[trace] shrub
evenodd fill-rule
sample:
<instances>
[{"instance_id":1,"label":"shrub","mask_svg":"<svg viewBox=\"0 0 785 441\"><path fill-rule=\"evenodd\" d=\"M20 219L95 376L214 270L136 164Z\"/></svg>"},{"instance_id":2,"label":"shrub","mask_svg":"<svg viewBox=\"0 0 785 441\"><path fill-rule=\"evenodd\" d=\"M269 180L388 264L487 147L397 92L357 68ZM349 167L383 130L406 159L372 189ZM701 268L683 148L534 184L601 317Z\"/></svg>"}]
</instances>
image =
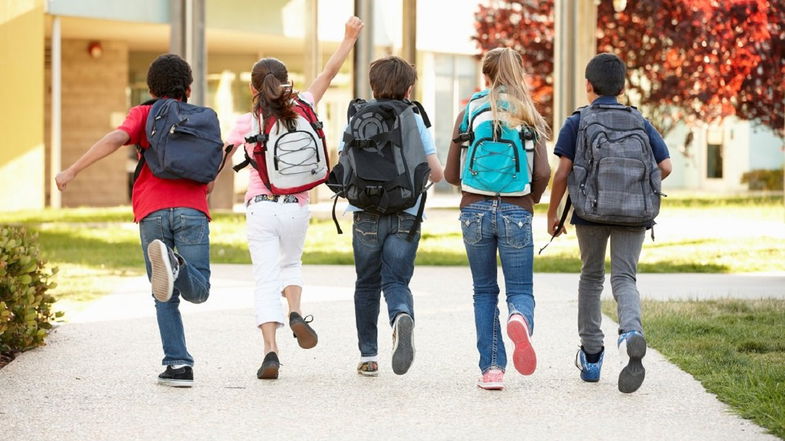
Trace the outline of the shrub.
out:
<instances>
[{"instance_id":1,"label":"shrub","mask_svg":"<svg viewBox=\"0 0 785 441\"><path fill-rule=\"evenodd\" d=\"M763 169L756 169L742 174L741 183L747 183L749 187L749 190L783 190L783 169L775 169L771 170Z\"/></svg>"},{"instance_id":2,"label":"shrub","mask_svg":"<svg viewBox=\"0 0 785 441\"><path fill-rule=\"evenodd\" d=\"M0 353L12 354L42 345L53 320L63 314L50 310L55 298L46 293L56 285L48 280L56 273L57 268L52 268L51 272L45 271L45 262L40 257L36 237L20 227L0 225Z\"/></svg>"}]
</instances>

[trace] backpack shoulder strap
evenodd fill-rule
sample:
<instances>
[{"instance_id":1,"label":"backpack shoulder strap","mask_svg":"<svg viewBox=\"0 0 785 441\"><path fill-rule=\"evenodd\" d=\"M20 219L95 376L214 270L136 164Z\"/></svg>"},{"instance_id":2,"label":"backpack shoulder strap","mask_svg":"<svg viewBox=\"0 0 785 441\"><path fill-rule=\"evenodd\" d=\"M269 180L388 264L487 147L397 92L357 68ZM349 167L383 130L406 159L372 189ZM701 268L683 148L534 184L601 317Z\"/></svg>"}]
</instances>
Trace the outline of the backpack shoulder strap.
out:
<instances>
[{"instance_id":1,"label":"backpack shoulder strap","mask_svg":"<svg viewBox=\"0 0 785 441\"><path fill-rule=\"evenodd\" d=\"M425 205L427 197L427 189L421 193L422 196L415 220L406 238L406 240L410 242L413 240L417 230L420 226L422 222L424 210Z\"/></svg>"},{"instance_id":2,"label":"backpack shoulder strap","mask_svg":"<svg viewBox=\"0 0 785 441\"><path fill-rule=\"evenodd\" d=\"M295 105L301 108L304 112L308 121L316 133L324 140L323 123L319 119L312 105L298 96L295 101Z\"/></svg>"},{"instance_id":3,"label":"backpack shoulder strap","mask_svg":"<svg viewBox=\"0 0 785 441\"><path fill-rule=\"evenodd\" d=\"M350 102L347 112L347 121L351 120L351 118L368 102L365 100L360 98L356 98Z\"/></svg>"},{"instance_id":4,"label":"backpack shoulder strap","mask_svg":"<svg viewBox=\"0 0 785 441\"><path fill-rule=\"evenodd\" d=\"M410 102L414 107L414 111L419 114L422 118L426 128L430 128L431 127L431 123L429 118L424 108L421 103L415 100L414 100Z\"/></svg>"}]
</instances>

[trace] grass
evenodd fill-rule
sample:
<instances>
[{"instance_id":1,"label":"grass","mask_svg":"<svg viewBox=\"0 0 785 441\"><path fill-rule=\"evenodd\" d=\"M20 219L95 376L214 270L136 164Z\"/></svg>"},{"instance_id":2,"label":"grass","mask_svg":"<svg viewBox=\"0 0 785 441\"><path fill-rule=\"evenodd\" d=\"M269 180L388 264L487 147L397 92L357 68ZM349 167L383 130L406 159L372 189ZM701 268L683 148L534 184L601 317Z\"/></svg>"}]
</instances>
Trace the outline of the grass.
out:
<instances>
[{"instance_id":1,"label":"grass","mask_svg":"<svg viewBox=\"0 0 785 441\"><path fill-rule=\"evenodd\" d=\"M730 405L742 417L750 419L769 430L778 437L785 439L785 300L722 300L670 302L644 301L642 306L644 327L649 345L661 352L666 358L691 374L722 401ZM607 301L602 304L604 313L615 319L615 302Z\"/></svg>"},{"instance_id":2,"label":"grass","mask_svg":"<svg viewBox=\"0 0 785 441\"><path fill-rule=\"evenodd\" d=\"M657 229L657 242L646 241L639 266L640 272L700 272L717 273L785 270L785 236L775 230L782 227L783 211L781 197L667 198ZM87 208L0 213L0 223L24 224L37 231L44 256L53 264L61 268L54 293L63 300L78 303L93 299L112 289L125 277L145 274L138 230L128 207L110 208ZM456 209L430 209L416 259L417 265L467 265ZM350 216L340 218L344 234L337 235L331 219L312 219L305 245L304 264L353 264ZM214 213L211 225L211 262L250 264L243 213ZM534 266L537 272L578 272L580 268L577 241L572 233L555 240L542 255L536 256ZM548 209L538 205L533 228L536 250L549 240L544 230L543 215ZM760 232L756 225L764 225Z\"/></svg>"}]
</instances>

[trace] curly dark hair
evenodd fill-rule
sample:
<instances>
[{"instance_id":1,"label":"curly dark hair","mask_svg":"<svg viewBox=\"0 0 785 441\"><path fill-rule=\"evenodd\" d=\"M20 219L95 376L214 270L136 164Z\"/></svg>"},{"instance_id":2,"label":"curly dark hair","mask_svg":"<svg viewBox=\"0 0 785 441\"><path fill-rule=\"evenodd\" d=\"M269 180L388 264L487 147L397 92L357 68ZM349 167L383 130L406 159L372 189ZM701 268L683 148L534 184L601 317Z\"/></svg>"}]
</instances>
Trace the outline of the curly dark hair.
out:
<instances>
[{"instance_id":1,"label":"curly dark hair","mask_svg":"<svg viewBox=\"0 0 785 441\"><path fill-rule=\"evenodd\" d=\"M148 70L147 77L147 83L150 93L155 97L166 97L187 101L186 91L190 86L193 81L192 72L188 63L182 58L175 54L164 54L157 57L151 64Z\"/></svg>"}]
</instances>

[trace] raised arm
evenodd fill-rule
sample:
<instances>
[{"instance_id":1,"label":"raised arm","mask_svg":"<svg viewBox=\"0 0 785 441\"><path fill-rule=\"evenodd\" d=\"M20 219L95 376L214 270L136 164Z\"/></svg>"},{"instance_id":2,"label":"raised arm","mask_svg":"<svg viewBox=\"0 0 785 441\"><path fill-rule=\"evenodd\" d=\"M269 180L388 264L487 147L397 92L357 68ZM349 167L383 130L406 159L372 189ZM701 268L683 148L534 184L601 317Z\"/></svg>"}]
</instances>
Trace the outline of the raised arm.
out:
<instances>
[{"instance_id":1,"label":"raised arm","mask_svg":"<svg viewBox=\"0 0 785 441\"><path fill-rule=\"evenodd\" d=\"M114 152L129 141L130 137L124 130L114 130L103 137L98 141L74 163L69 167L56 175L55 179L58 189L61 191L65 190L67 184L71 181L84 169L101 159Z\"/></svg>"},{"instance_id":2,"label":"raised arm","mask_svg":"<svg viewBox=\"0 0 785 441\"><path fill-rule=\"evenodd\" d=\"M362 21L357 17L354 16L349 18L345 25L345 37L334 54L330 57L321 73L320 73L307 90L312 94L314 100L314 104L318 103L325 93L334 77L336 76L355 43L364 25Z\"/></svg>"}]
</instances>

